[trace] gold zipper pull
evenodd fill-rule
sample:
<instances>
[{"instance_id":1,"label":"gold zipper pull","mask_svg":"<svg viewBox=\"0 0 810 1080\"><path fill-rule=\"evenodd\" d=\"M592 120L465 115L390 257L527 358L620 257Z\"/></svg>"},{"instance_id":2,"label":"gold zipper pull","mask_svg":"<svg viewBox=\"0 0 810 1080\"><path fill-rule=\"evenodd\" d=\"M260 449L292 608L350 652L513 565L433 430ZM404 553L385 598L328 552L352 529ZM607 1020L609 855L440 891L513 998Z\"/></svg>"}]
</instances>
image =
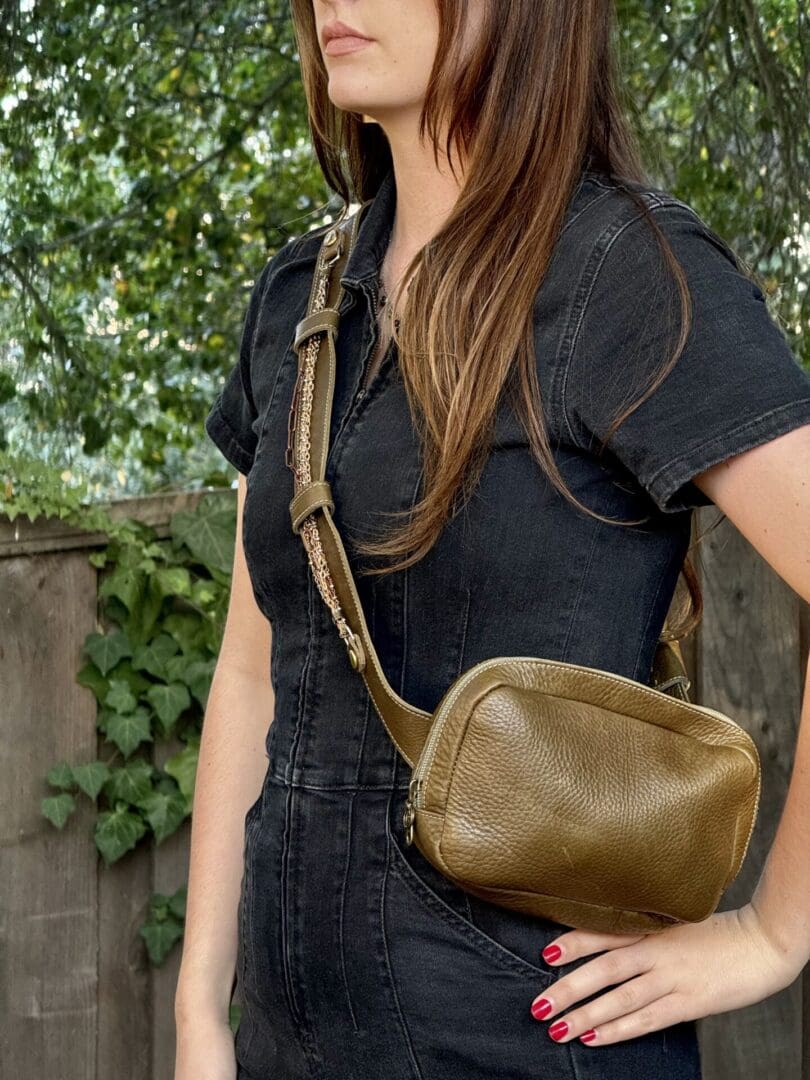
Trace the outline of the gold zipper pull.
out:
<instances>
[{"instance_id":1,"label":"gold zipper pull","mask_svg":"<svg viewBox=\"0 0 810 1080\"><path fill-rule=\"evenodd\" d=\"M403 814L403 823L405 831L405 840L406 846L410 846L413 841L415 816L415 808L420 779L413 776L409 784L408 793Z\"/></svg>"}]
</instances>

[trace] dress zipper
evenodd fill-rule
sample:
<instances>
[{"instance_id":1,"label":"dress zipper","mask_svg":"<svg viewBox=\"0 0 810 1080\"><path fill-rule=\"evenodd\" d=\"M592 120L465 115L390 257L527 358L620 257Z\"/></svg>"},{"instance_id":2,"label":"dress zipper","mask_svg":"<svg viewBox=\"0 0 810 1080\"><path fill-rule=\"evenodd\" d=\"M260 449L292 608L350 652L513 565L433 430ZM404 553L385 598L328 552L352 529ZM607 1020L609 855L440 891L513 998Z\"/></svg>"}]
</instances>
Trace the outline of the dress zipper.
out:
<instances>
[{"instance_id":1,"label":"dress zipper","mask_svg":"<svg viewBox=\"0 0 810 1080\"><path fill-rule=\"evenodd\" d=\"M362 399L367 392L372 379L390 353L393 339L389 344L384 355L379 358L376 363L372 362L380 338L379 317L379 285L375 284L373 299L374 336L369 359L362 377L361 385L358 391L356 401Z\"/></svg>"}]
</instances>

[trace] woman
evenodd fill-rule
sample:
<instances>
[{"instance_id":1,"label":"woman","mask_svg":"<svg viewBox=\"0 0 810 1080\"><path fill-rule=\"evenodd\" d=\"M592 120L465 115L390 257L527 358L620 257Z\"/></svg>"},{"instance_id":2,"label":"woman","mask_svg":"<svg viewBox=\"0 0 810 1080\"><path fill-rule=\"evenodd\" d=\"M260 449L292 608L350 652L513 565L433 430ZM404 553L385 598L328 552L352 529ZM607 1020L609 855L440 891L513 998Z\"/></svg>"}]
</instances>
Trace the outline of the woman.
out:
<instances>
[{"instance_id":1,"label":"woman","mask_svg":"<svg viewBox=\"0 0 810 1080\"><path fill-rule=\"evenodd\" d=\"M316 149L331 187L364 203L357 242L345 269L328 473L369 626L388 679L406 701L431 711L453 678L486 656L535 655L588 664L646 682L680 571L685 564L694 507L716 503L799 594L810 600L810 383L733 254L688 205L646 183L616 99L609 1L471 0L293 0L293 9ZM694 1019L758 1001L792 983L810 956L810 884L806 836L810 807L810 742L807 693L793 785L765 872L749 905L650 936L598 934L511 912L461 892L402 840L402 811L410 773L375 714L312 581L301 539L290 530L291 474L284 461L296 368L295 326L305 313L322 229L286 245L263 267L248 306L239 358L206 421L208 434L240 473L232 592L227 624L206 713L194 806L186 940L177 994L178 1080L375 1080L470 1080L692 1078L700 1075ZM234 1050L227 1019L235 961L244 1006Z\"/></svg>"}]
</instances>

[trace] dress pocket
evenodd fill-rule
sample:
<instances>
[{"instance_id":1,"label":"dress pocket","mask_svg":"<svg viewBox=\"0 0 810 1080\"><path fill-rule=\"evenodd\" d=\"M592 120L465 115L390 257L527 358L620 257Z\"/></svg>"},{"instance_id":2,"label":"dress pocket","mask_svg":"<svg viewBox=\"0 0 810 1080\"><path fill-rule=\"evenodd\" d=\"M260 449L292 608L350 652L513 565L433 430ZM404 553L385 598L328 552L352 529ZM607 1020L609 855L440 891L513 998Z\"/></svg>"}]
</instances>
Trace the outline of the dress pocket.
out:
<instances>
[{"instance_id":1,"label":"dress pocket","mask_svg":"<svg viewBox=\"0 0 810 1080\"><path fill-rule=\"evenodd\" d=\"M571 927L502 908L469 894L448 879L426 859L415 845L405 847L402 839L389 820L388 839L389 853L388 868L397 888L401 887L418 906L418 919L431 937L434 933L431 923L444 924L445 935L449 932L458 948L470 948L488 963L531 980L538 992L557 978L557 970L545 967L540 955L546 944Z\"/></svg>"},{"instance_id":2,"label":"dress pocket","mask_svg":"<svg viewBox=\"0 0 810 1080\"><path fill-rule=\"evenodd\" d=\"M531 1016L531 1002L557 980L558 971L542 966L541 950L557 932L557 927L507 910L486 919L470 895L442 876L413 845L408 848L389 825L387 870L383 909L384 954L396 1003L424 1076L436 1080L492 1080L520 1080L532 1076L573 1076L567 1053L561 1059L544 1026Z\"/></svg>"}]
</instances>

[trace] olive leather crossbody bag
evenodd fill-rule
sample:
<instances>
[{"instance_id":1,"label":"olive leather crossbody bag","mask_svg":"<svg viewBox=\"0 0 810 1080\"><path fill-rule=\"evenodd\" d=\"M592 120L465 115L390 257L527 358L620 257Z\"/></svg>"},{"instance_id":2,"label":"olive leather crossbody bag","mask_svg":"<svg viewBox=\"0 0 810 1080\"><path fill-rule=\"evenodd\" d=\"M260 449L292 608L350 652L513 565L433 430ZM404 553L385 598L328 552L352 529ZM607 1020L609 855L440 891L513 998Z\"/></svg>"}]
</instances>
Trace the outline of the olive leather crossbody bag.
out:
<instances>
[{"instance_id":1,"label":"olive leather crossbody bag","mask_svg":"<svg viewBox=\"0 0 810 1080\"><path fill-rule=\"evenodd\" d=\"M492 903L574 927L618 933L654 933L676 923L700 921L712 914L743 863L756 819L761 779L758 751L750 735L728 715L688 700L688 681L677 641L662 636L656 649L652 687L609 671L551 659L513 655L483 660L462 673L448 688L432 713L413 707L395 693L385 676L370 636L345 549L333 519L334 501L325 474L334 386L342 270L356 237L362 208L325 232L314 273L307 313L296 326L294 342L299 364L288 429L287 464L295 474L290 522L304 542L314 580L347 649L350 665L363 679L373 704L396 747L412 770L403 824L406 844L414 843L428 861L459 887Z\"/></svg>"}]
</instances>

